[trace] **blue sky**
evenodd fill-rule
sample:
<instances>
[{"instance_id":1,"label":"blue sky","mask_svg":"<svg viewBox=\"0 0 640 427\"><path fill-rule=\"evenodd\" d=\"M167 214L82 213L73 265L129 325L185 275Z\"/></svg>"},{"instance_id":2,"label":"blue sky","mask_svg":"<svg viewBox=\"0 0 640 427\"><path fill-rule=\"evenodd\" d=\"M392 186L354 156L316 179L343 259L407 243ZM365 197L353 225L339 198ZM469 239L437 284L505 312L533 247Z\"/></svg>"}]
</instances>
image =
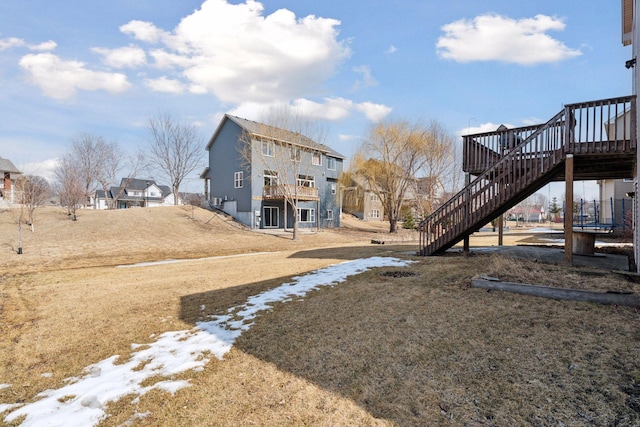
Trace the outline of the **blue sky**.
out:
<instances>
[{"instance_id":1,"label":"blue sky","mask_svg":"<svg viewBox=\"0 0 640 427\"><path fill-rule=\"evenodd\" d=\"M70 139L82 131L97 134L131 152L147 140L146 122L153 116L164 112L200 127L204 147L225 112L257 120L269 105L287 103L295 105L327 124L328 138L325 143L349 158L372 123L386 118L440 122L452 134L496 129L500 123L515 126L545 122L563 108L563 104L632 94L631 73L623 64L631 55L631 48L621 46L621 3L596 0L569 2L539 0L534 2L467 0L326 1L308 0L248 1L198 0L137 0L85 1L4 0L0 4L0 153L26 172L49 176L58 159L68 148ZM191 176L186 189L200 190L203 184ZM581 196L583 185L576 186L577 195ZM586 198L594 196L589 184Z\"/></svg>"}]
</instances>

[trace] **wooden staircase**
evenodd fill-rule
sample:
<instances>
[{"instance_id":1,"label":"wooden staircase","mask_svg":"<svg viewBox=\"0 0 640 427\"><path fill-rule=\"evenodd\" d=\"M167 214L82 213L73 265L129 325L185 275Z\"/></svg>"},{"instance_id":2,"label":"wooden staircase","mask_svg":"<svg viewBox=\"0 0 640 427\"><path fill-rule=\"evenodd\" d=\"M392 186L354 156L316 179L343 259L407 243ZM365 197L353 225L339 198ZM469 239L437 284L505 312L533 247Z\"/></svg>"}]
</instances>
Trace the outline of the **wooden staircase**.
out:
<instances>
[{"instance_id":1,"label":"wooden staircase","mask_svg":"<svg viewBox=\"0 0 640 427\"><path fill-rule=\"evenodd\" d=\"M512 129L503 128L499 131L465 136L463 143L463 170L475 179L420 223L420 254L425 256L440 254L476 231L552 181L562 181L565 177L565 162L569 154L573 156L573 179L581 180L633 178L635 173L636 149L635 96L629 96L568 105L545 124Z\"/></svg>"}]
</instances>

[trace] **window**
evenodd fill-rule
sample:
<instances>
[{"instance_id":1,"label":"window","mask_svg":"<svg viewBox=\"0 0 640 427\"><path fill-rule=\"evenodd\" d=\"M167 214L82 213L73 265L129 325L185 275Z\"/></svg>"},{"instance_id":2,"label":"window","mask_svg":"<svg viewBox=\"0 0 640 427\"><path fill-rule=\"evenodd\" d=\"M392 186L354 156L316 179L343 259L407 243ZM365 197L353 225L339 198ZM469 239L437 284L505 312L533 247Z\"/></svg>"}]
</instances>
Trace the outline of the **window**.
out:
<instances>
[{"instance_id":1,"label":"window","mask_svg":"<svg viewBox=\"0 0 640 427\"><path fill-rule=\"evenodd\" d=\"M377 219L381 218L380 217L380 211L377 209L372 209L370 212L370 218Z\"/></svg>"},{"instance_id":2,"label":"window","mask_svg":"<svg viewBox=\"0 0 640 427\"><path fill-rule=\"evenodd\" d=\"M277 171L275 171L265 170L263 175L264 177L264 186L274 186L278 185L278 180Z\"/></svg>"},{"instance_id":3,"label":"window","mask_svg":"<svg viewBox=\"0 0 640 427\"><path fill-rule=\"evenodd\" d=\"M298 186L314 188L315 186L315 179L313 176L309 176L299 175L297 180L297 184Z\"/></svg>"},{"instance_id":4,"label":"window","mask_svg":"<svg viewBox=\"0 0 640 427\"><path fill-rule=\"evenodd\" d=\"M321 166L322 164L322 157L321 153L317 152L314 152L312 155L312 165Z\"/></svg>"},{"instance_id":5,"label":"window","mask_svg":"<svg viewBox=\"0 0 640 427\"><path fill-rule=\"evenodd\" d=\"M234 173L234 188L243 188L243 171L239 171Z\"/></svg>"},{"instance_id":6,"label":"window","mask_svg":"<svg viewBox=\"0 0 640 427\"><path fill-rule=\"evenodd\" d=\"M298 208L297 211L297 221L299 222L310 223L314 223L315 221L315 209Z\"/></svg>"},{"instance_id":7,"label":"window","mask_svg":"<svg viewBox=\"0 0 640 427\"><path fill-rule=\"evenodd\" d=\"M336 170L336 159L332 157L328 157L327 155L327 169L330 170Z\"/></svg>"},{"instance_id":8,"label":"window","mask_svg":"<svg viewBox=\"0 0 640 427\"><path fill-rule=\"evenodd\" d=\"M327 220L328 220L332 221L333 219L333 210L327 210L326 215L327 213Z\"/></svg>"},{"instance_id":9,"label":"window","mask_svg":"<svg viewBox=\"0 0 640 427\"><path fill-rule=\"evenodd\" d=\"M291 147L290 152L290 157L292 161L298 161L298 163L301 159L301 149L298 147Z\"/></svg>"},{"instance_id":10,"label":"window","mask_svg":"<svg viewBox=\"0 0 640 427\"><path fill-rule=\"evenodd\" d=\"M262 153L264 156L273 157L274 155L274 145L273 141L262 141Z\"/></svg>"},{"instance_id":11,"label":"window","mask_svg":"<svg viewBox=\"0 0 640 427\"><path fill-rule=\"evenodd\" d=\"M374 192L370 192L370 201L376 201L377 199L377 197L375 193Z\"/></svg>"},{"instance_id":12,"label":"window","mask_svg":"<svg viewBox=\"0 0 640 427\"><path fill-rule=\"evenodd\" d=\"M263 208L264 226L266 228L278 228L279 224L279 215L277 207L272 207L266 206Z\"/></svg>"},{"instance_id":13,"label":"window","mask_svg":"<svg viewBox=\"0 0 640 427\"><path fill-rule=\"evenodd\" d=\"M334 183L330 184L331 186L331 194L334 195L335 195L337 190L336 188L336 184Z\"/></svg>"}]
</instances>

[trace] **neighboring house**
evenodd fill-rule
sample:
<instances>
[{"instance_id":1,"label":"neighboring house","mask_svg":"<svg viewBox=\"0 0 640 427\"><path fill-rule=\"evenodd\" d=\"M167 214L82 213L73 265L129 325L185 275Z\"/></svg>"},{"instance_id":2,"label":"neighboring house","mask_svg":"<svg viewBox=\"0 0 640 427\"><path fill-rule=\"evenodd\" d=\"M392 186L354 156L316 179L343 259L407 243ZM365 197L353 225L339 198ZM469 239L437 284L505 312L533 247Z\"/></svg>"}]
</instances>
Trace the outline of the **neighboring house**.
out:
<instances>
[{"instance_id":1,"label":"neighboring house","mask_svg":"<svg viewBox=\"0 0 640 427\"><path fill-rule=\"evenodd\" d=\"M132 178L122 178L119 186L113 186L108 190L106 196L104 190L97 190L93 198L92 202L94 209L108 209L110 202L113 208L118 209L124 209L134 207L147 207L170 206L174 204L173 194L169 186L159 185L153 180L148 180ZM178 204L182 204L181 198Z\"/></svg>"},{"instance_id":2,"label":"neighboring house","mask_svg":"<svg viewBox=\"0 0 640 427\"><path fill-rule=\"evenodd\" d=\"M351 214L365 221L383 221L385 213L383 204L374 190L369 185L365 179L355 174L350 174L343 191L342 203L343 211Z\"/></svg>"},{"instance_id":3,"label":"neighboring house","mask_svg":"<svg viewBox=\"0 0 640 427\"><path fill-rule=\"evenodd\" d=\"M635 186L634 179L608 179L597 181L599 188L599 201L598 222L602 224L613 224L614 235L621 235L632 228L633 208L633 198L635 195Z\"/></svg>"},{"instance_id":4,"label":"neighboring house","mask_svg":"<svg viewBox=\"0 0 640 427\"><path fill-rule=\"evenodd\" d=\"M538 223L542 222L546 220L546 216L544 206L539 207L541 208L533 207L528 207L516 206L516 207L508 211L508 219L515 221L522 221L526 223Z\"/></svg>"},{"instance_id":5,"label":"neighboring house","mask_svg":"<svg viewBox=\"0 0 640 427\"><path fill-rule=\"evenodd\" d=\"M3 182L0 188L0 200L10 204L15 203L17 196L15 193L15 181L18 176L22 174L14 165L10 160L0 157L0 173L3 177Z\"/></svg>"},{"instance_id":6,"label":"neighboring house","mask_svg":"<svg viewBox=\"0 0 640 427\"><path fill-rule=\"evenodd\" d=\"M344 157L327 146L313 141L304 136L227 114L223 118L206 146L209 156L209 165L200 176L205 182L205 193L210 205L222 210L249 227L280 229L293 228L296 217L300 228L321 228L338 227L340 223L340 207L338 177L342 171ZM291 188L299 193L299 202L295 214L286 200L283 192ZM284 170L276 163L283 160L290 162L298 162L300 174L296 177L293 169ZM243 140L248 134L251 139L251 153L243 156L241 152L245 144Z\"/></svg>"}]
</instances>

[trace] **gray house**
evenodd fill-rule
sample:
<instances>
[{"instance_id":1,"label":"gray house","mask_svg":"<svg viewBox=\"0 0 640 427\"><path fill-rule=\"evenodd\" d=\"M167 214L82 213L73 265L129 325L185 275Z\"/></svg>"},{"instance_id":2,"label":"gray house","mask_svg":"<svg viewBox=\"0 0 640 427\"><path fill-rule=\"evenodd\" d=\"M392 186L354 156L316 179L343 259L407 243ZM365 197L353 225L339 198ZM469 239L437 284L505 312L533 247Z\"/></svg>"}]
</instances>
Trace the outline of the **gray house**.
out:
<instances>
[{"instance_id":1,"label":"gray house","mask_svg":"<svg viewBox=\"0 0 640 427\"><path fill-rule=\"evenodd\" d=\"M340 226L340 195L338 178L343 168L344 157L327 146L315 142L303 135L226 114L206 146L209 153L209 165L200 176L205 182L205 195L210 205L222 210L249 227L263 229L292 229L297 218L299 228L327 228ZM295 213L290 202L293 194L298 203Z\"/></svg>"}]
</instances>

